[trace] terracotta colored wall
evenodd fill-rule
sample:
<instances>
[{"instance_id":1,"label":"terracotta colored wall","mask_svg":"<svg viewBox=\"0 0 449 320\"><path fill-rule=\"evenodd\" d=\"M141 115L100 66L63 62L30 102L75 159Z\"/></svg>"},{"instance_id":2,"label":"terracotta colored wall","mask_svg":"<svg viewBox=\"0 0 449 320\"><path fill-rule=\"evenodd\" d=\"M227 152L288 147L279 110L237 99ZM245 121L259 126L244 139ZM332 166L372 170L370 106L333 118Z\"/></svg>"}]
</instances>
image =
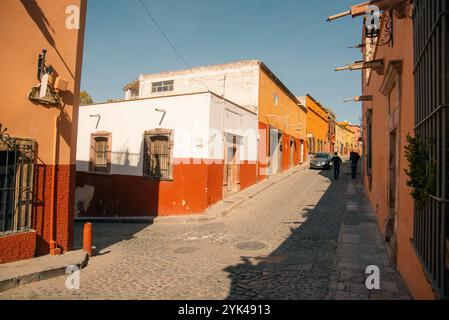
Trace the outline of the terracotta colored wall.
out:
<instances>
[{"instance_id":1,"label":"terracotta colored wall","mask_svg":"<svg viewBox=\"0 0 449 320\"><path fill-rule=\"evenodd\" d=\"M295 148L294 158L293 156L294 166L295 166L299 165L301 160L300 157L300 139L295 138L294 141L296 150Z\"/></svg>"},{"instance_id":2,"label":"terracotta colored wall","mask_svg":"<svg viewBox=\"0 0 449 320\"><path fill-rule=\"evenodd\" d=\"M211 164L207 166L208 175L207 176L207 197L208 203L207 201L208 207L222 200L223 196L223 164Z\"/></svg>"},{"instance_id":3,"label":"terracotta colored wall","mask_svg":"<svg viewBox=\"0 0 449 320\"><path fill-rule=\"evenodd\" d=\"M101 175L81 172L77 172L77 187L88 185L96 186L94 196L87 211L85 216L96 217L112 217L116 216L127 217L177 215L195 213L202 213L208 206L208 202L213 203L221 192L222 182L220 184L220 166L208 168L207 164L180 164L173 167L173 181L155 181L148 178L122 175ZM209 173L215 172L215 179L208 180ZM211 197L209 200L206 192L210 186ZM214 189L219 187L219 191Z\"/></svg>"},{"instance_id":4,"label":"terracotta colored wall","mask_svg":"<svg viewBox=\"0 0 449 320\"><path fill-rule=\"evenodd\" d=\"M20 260L28 259L34 257L35 252L36 238L36 233L33 231L13 235L5 236L0 238L0 264L12 262Z\"/></svg>"},{"instance_id":5,"label":"terracotta colored wall","mask_svg":"<svg viewBox=\"0 0 449 320\"><path fill-rule=\"evenodd\" d=\"M74 198L75 182L75 165L61 166L56 167L57 176L54 180L55 189L57 190L55 200L55 218L56 230L54 235L57 242L64 252L72 249L73 235ZM34 191L35 201L33 207L33 227L36 231L36 255L44 255L49 253L50 225L50 218L53 213L52 204L52 196L53 174L54 166L35 165Z\"/></svg>"},{"instance_id":6,"label":"terracotta colored wall","mask_svg":"<svg viewBox=\"0 0 449 320\"><path fill-rule=\"evenodd\" d=\"M104 175L80 172L76 173L76 183L79 188L87 185L95 186L94 196L88 209L80 216L87 217L141 217L198 214L202 213L210 206L222 200L223 196L223 164L180 164L174 166L173 181L163 181L159 182L142 177L119 175ZM256 164L245 162L240 166L240 176L241 188L244 189L256 183Z\"/></svg>"},{"instance_id":7,"label":"terracotta colored wall","mask_svg":"<svg viewBox=\"0 0 449 320\"><path fill-rule=\"evenodd\" d=\"M283 146L282 161L282 171L285 171L290 169L290 136L287 134L283 134L282 142Z\"/></svg>"},{"instance_id":8,"label":"terracotta colored wall","mask_svg":"<svg viewBox=\"0 0 449 320\"><path fill-rule=\"evenodd\" d=\"M56 193L55 200L55 234L58 245L65 251L71 249L72 235L73 199L74 173L77 119L86 9L86 0L17 0L17 1L0 1L0 11L2 15L0 22L0 58L3 62L0 77L0 92L3 98L0 108L0 122L12 137L35 138L37 146L36 155L36 181L35 185L36 199L33 226L38 231L34 235L37 239L24 235L5 240L0 237L0 243L7 241L11 246L13 242L31 241L27 244L19 243L13 245L14 249L8 250L12 256L17 257L22 245L29 247L36 247L36 255L48 253L50 205L52 193ZM60 107L50 107L32 103L27 98L28 93L32 87L38 85L37 72L37 59L43 48L47 50L46 64L53 66L57 75L68 81L67 91L61 93L62 102ZM66 7L73 4L80 8L80 30L70 30L66 28ZM53 169L56 163L57 179L53 179ZM58 181L55 190L51 189L53 180ZM52 76L49 81L54 84L56 76Z\"/></svg>"},{"instance_id":9,"label":"terracotta colored wall","mask_svg":"<svg viewBox=\"0 0 449 320\"><path fill-rule=\"evenodd\" d=\"M412 19L399 19L395 17L394 22L395 30L394 47L379 47L376 54L376 59L384 58L386 67L389 61L402 60L403 64L402 75L402 88L398 134L400 143L399 150L398 184L399 188L398 194L397 231L398 251L397 268L404 279L415 299L434 299L433 292L415 253L410 240L413 236L413 200L410 195L410 189L405 185L408 178L403 171L409 167L404 155L404 148L406 144L406 137L408 133L413 133L414 123L414 107L413 50ZM372 169L372 187L369 191L366 173L366 162L364 170L365 174L364 181L371 203L376 210L378 220L382 233L385 234L388 212L389 138L388 99L379 92L384 76L373 71L368 85L363 79L363 95L373 95L373 102L363 102L364 126L363 135L366 144L366 116L368 108L373 110Z\"/></svg>"},{"instance_id":10,"label":"terracotta colored wall","mask_svg":"<svg viewBox=\"0 0 449 320\"><path fill-rule=\"evenodd\" d=\"M55 134L55 120L62 112L55 107L50 108L34 104L27 99L28 93L32 87L38 85L37 72L37 61L42 49L47 49L46 63L53 66L57 74L68 81L68 89L62 96L64 108L63 116L58 120L58 132L60 139L58 149L58 163L66 165L75 163L75 155L76 135L77 108L79 103L79 90L81 70L86 2L85 0L19 0L0 2L0 11L2 15L0 22L0 60L8 63L2 63L2 71L0 75L0 89L3 99L0 109L0 116L1 122L11 135L35 138L39 144L39 160L48 165L54 164L53 149L53 138ZM66 28L66 20L68 16L65 12L68 5L76 5L80 7L81 13L80 30L70 30Z\"/></svg>"},{"instance_id":11,"label":"terracotta colored wall","mask_svg":"<svg viewBox=\"0 0 449 320\"><path fill-rule=\"evenodd\" d=\"M253 162L250 162L246 161L240 165L240 184L241 190L243 190L257 183L257 164Z\"/></svg>"}]
</instances>

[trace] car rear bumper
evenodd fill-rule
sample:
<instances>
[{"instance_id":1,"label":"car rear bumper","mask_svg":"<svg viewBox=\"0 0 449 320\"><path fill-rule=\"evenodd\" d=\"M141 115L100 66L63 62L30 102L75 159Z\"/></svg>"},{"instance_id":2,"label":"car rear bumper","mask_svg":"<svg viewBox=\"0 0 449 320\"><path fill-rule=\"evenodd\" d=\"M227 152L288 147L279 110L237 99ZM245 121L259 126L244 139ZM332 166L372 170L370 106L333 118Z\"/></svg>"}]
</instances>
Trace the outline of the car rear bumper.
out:
<instances>
[{"instance_id":1,"label":"car rear bumper","mask_svg":"<svg viewBox=\"0 0 449 320\"><path fill-rule=\"evenodd\" d=\"M330 164L312 164L311 162L310 167L310 169L325 169L327 170L331 168Z\"/></svg>"}]
</instances>

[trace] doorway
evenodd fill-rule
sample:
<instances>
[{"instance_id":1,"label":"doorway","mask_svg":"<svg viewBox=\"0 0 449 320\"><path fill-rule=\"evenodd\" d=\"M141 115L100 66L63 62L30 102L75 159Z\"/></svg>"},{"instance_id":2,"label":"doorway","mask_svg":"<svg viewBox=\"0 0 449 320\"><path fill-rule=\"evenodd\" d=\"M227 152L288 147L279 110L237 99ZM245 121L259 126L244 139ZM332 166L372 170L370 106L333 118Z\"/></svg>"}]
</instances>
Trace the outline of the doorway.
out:
<instances>
[{"instance_id":1,"label":"doorway","mask_svg":"<svg viewBox=\"0 0 449 320\"><path fill-rule=\"evenodd\" d=\"M289 166L291 170L296 164L294 162L294 155L296 151L295 144L295 140L294 142L293 138L290 138L290 161Z\"/></svg>"},{"instance_id":2,"label":"doorway","mask_svg":"<svg viewBox=\"0 0 449 320\"><path fill-rule=\"evenodd\" d=\"M302 139L300 142L300 157L299 164L303 164L304 160L305 160L304 155L305 157L305 147L304 142Z\"/></svg>"},{"instance_id":3,"label":"doorway","mask_svg":"<svg viewBox=\"0 0 449 320\"><path fill-rule=\"evenodd\" d=\"M395 129L390 133L389 142L389 165L388 188L388 217L386 227L386 238L387 248L392 261L396 267L397 255L397 158L397 151L398 147L397 142L397 134Z\"/></svg>"},{"instance_id":4,"label":"doorway","mask_svg":"<svg viewBox=\"0 0 449 320\"><path fill-rule=\"evenodd\" d=\"M240 177L239 144L239 140L237 136L233 136L227 135L226 142L225 153L224 176L223 187L223 191L225 197L231 194L236 193L240 191Z\"/></svg>"},{"instance_id":5,"label":"doorway","mask_svg":"<svg viewBox=\"0 0 449 320\"><path fill-rule=\"evenodd\" d=\"M282 139L283 135L276 129L270 129L270 153L271 157L270 162L271 163L270 167L270 171L271 175L274 175L280 172L282 167Z\"/></svg>"}]
</instances>

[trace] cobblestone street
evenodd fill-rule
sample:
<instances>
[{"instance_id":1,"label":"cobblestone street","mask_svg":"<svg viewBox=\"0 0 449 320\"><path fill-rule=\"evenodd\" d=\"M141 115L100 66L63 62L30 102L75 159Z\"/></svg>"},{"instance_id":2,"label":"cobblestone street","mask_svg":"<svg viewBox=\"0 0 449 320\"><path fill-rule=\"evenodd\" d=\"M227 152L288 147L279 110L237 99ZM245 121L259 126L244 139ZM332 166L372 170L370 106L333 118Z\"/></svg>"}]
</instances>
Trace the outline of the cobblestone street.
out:
<instances>
[{"instance_id":1,"label":"cobblestone street","mask_svg":"<svg viewBox=\"0 0 449 320\"><path fill-rule=\"evenodd\" d=\"M366 198L360 181L352 181L346 164L339 181L331 180L332 172L302 170L264 191L226 216L207 223L187 224L157 224L153 225L133 224L94 224L94 244L101 254L93 257L86 268L81 271L81 290L68 290L65 286L66 276L39 282L1 293L0 299L409 299L409 295L397 273L391 266L372 211ZM378 265L381 271L381 290L369 292L365 286L365 268L369 265ZM76 225L77 236L81 236L81 225Z\"/></svg>"}]
</instances>

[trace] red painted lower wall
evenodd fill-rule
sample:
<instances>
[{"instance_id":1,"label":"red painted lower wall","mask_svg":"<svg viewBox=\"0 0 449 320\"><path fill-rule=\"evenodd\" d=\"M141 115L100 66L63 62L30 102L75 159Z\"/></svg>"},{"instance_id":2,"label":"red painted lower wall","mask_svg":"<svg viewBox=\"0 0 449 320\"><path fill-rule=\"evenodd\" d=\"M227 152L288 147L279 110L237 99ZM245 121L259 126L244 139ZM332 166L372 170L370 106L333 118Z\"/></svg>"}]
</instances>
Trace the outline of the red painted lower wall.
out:
<instances>
[{"instance_id":1,"label":"red painted lower wall","mask_svg":"<svg viewBox=\"0 0 449 320\"><path fill-rule=\"evenodd\" d=\"M207 207L208 207L222 200L223 194L223 173L224 169L222 164L209 164L207 167Z\"/></svg>"},{"instance_id":2,"label":"red painted lower wall","mask_svg":"<svg viewBox=\"0 0 449 320\"><path fill-rule=\"evenodd\" d=\"M257 164L254 162L250 162L246 161L240 165L240 184L241 190L247 189L249 187L257 183Z\"/></svg>"},{"instance_id":3,"label":"red painted lower wall","mask_svg":"<svg viewBox=\"0 0 449 320\"><path fill-rule=\"evenodd\" d=\"M32 231L30 232L20 233L7 236L0 237L0 264L12 262L22 260L28 259L34 257L35 253L36 241L36 232Z\"/></svg>"},{"instance_id":4,"label":"red painted lower wall","mask_svg":"<svg viewBox=\"0 0 449 320\"><path fill-rule=\"evenodd\" d=\"M36 231L36 256L49 254L50 228L50 223L51 215L54 214L55 220L55 228L54 235L58 245L64 252L72 250L73 240L74 193L75 187L75 165L62 165L56 166L56 178L54 182L55 193L54 208L51 206L53 193L52 189L53 181L53 174L54 166L44 165L35 165L34 195L35 199L33 218L34 225L33 227Z\"/></svg>"},{"instance_id":5,"label":"red painted lower wall","mask_svg":"<svg viewBox=\"0 0 449 320\"><path fill-rule=\"evenodd\" d=\"M77 172L76 177L76 183L77 187L93 186L95 189L93 198L88 208L81 213L81 217L146 217L180 215L197 214L205 212L207 208L223 199L223 165L219 163L208 164L203 162L199 164L194 164L190 161L183 160L181 164L173 165L173 181L155 181L145 177L118 175L102 175L93 173ZM257 182L257 167L255 163L244 162L240 167L240 177L241 189L245 189Z\"/></svg>"},{"instance_id":6,"label":"red painted lower wall","mask_svg":"<svg viewBox=\"0 0 449 320\"><path fill-rule=\"evenodd\" d=\"M50 221L53 214L54 220L54 238L62 252L71 251L73 244L74 198L75 182L75 165L61 165L57 166L49 165L35 165L34 170L33 201L32 226L33 232L20 233L15 235L0 237L0 263L15 261L48 254L50 253L49 243L51 239L50 234ZM53 201L54 205L52 208L52 197L55 197Z\"/></svg>"}]
</instances>

